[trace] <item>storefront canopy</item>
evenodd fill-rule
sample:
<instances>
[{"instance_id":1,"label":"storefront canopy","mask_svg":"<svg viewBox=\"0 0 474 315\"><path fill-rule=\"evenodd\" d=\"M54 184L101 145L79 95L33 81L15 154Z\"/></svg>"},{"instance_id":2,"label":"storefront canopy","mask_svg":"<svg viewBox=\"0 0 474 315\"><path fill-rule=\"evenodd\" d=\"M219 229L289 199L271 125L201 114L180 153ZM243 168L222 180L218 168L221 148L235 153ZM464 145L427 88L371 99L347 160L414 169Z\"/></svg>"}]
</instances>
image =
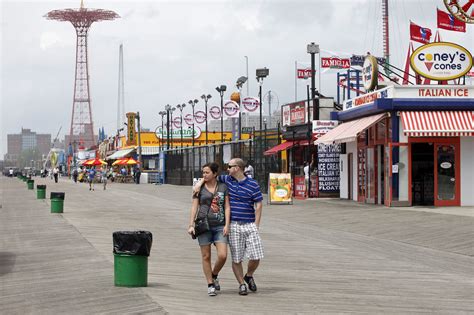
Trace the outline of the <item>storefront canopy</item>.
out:
<instances>
[{"instance_id":1,"label":"storefront canopy","mask_svg":"<svg viewBox=\"0 0 474 315\"><path fill-rule=\"evenodd\" d=\"M118 159L126 157L132 153L135 149L133 148L128 148L130 149L126 149L117 151L111 155L107 157L107 161L108 160Z\"/></svg>"},{"instance_id":2,"label":"storefront canopy","mask_svg":"<svg viewBox=\"0 0 474 315\"><path fill-rule=\"evenodd\" d=\"M474 111L405 111L401 113L403 127L403 131L406 136L419 137L438 137L461 136L474 136Z\"/></svg>"},{"instance_id":3,"label":"storefront canopy","mask_svg":"<svg viewBox=\"0 0 474 315\"><path fill-rule=\"evenodd\" d=\"M297 145L302 146L307 146L308 144L308 140L298 140L294 141L287 141L271 148L264 152L264 155L267 156L276 154L281 151L285 150Z\"/></svg>"},{"instance_id":4,"label":"storefront canopy","mask_svg":"<svg viewBox=\"0 0 474 315\"><path fill-rule=\"evenodd\" d=\"M331 130L320 138L315 141L315 144L324 143L341 143L355 141L357 138L358 134L365 130L385 117L387 113L383 113L375 115L358 119L344 123Z\"/></svg>"}]
</instances>

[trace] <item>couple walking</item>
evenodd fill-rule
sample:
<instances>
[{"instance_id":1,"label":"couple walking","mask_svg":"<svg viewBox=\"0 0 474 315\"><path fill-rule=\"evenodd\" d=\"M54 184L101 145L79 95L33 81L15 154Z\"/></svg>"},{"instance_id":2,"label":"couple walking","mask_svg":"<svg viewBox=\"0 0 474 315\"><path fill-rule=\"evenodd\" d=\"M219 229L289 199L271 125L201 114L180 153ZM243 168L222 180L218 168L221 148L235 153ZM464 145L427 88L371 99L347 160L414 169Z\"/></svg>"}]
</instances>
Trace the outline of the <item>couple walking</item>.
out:
<instances>
[{"instance_id":1,"label":"couple walking","mask_svg":"<svg viewBox=\"0 0 474 315\"><path fill-rule=\"evenodd\" d=\"M229 175L218 176L218 165L214 163L208 163L202 167L203 179L197 183L193 191L193 202L188 229L188 233L193 235L195 218L207 217L211 230L197 236L201 251L203 269L208 285L208 296L215 296L220 287L218 275L227 260L227 244L230 245L233 272L239 284L239 295L247 295L247 288L254 292L258 290L253 277L260 261L264 256L262 243L258 231L261 217L263 197L258 184L255 180L244 175L245 162L239 158L233 158L228 165ZM213 269L211 263L211 244L216 245L217 259ZM242 263L245 257L249 259L246 273L244 276Z\"/></svg>"}]
</instances>

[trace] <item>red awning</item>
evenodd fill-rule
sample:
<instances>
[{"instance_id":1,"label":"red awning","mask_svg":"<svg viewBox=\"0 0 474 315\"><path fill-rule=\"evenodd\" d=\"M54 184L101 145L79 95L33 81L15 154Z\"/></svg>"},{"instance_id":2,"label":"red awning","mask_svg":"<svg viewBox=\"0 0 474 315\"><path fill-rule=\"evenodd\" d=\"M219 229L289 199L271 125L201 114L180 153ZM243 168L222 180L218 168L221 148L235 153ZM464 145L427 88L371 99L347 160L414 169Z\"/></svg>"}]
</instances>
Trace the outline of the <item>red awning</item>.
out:
<instances>
[{"instance_id":1,"label":"red awning","mask_svg":"<svg viewBox=\"0 0 474 315\"><path fill-rule=\"evenodd\" d=\"M264 152L264 154L265 156L277 154L279 152L283 150L285 150L293 146L295 142L291 141L286 141L286 142L279 144L275 146Z\"/></svg>"},{"instance_id":2,"label":"red awning","mask_svg":"<svg viewBox=\"0 0 474 315\"><path fill-rule=\"evenodd\" d=\"M435 137L464 136L474 136L474 111L406 111L401 113L404 134L407 136L418 137Z\"/></svg>"}]
</instances>

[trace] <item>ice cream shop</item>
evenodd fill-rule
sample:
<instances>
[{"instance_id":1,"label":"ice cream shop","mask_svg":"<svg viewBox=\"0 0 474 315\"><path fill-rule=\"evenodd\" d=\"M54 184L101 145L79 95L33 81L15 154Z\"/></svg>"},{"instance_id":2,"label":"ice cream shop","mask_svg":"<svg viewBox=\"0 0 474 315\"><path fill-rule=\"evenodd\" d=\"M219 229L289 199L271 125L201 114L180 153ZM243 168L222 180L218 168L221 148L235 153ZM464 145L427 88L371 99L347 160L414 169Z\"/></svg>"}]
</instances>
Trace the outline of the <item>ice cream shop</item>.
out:
<instances>
[{"instance_id":1,"label":"ice cream shop","mask_svg":"<svg viewBox=\"0 0 474 315\"><path fill-rule=\"evenodd\" d=\"M319 139L316 143L341 143L343 148L340 157L340 197L366 203L383 204L389 206L410 206L420 205L443 206L461 206L474 205L474 87L461 85L436 85L418 86L389 86L346 101L342 112L332 112L332 118L341 121L340 125Z\"/></svg>"}]
</instances>

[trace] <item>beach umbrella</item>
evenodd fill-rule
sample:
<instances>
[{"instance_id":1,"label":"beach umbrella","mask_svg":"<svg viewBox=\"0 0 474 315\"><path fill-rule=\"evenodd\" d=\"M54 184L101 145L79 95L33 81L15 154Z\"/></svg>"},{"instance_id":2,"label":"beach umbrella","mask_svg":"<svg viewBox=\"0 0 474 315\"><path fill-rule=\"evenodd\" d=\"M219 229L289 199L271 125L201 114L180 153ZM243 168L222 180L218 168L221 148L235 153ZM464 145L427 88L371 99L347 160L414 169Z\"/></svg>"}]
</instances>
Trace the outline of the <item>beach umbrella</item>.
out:
<instances>
[{"instance_id":1,"label":"beach umbrella","mask_svg":"<svg viewBox=\"0 0 474 315\"><path fill-rule=\"evenodd\" d=\"M105 165L108 163L103 160L98 158L94 159L88 160L83 163L83 165L90 166L94 166Z\"/></svg>"}]
</instances>

